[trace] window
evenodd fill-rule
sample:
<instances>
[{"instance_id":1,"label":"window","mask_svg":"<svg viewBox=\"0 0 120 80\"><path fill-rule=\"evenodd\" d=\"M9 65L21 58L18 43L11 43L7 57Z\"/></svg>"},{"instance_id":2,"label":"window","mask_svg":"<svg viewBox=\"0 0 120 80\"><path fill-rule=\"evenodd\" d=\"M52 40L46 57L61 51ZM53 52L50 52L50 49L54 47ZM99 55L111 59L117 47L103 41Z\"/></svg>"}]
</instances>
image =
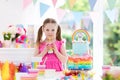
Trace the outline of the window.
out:
<instances>
[{"instance_id":1,"label":"window","mask_svg":"<svg viewBox=\"0 0 120 80\"><path fill-rule=\"evenodd\" d=\"M104 26L103 24L104 28L103 27L104 31L104 63L105 65L109 65L120 66L120 47L119 49L120 45L120 7L119 3L120 5L120 0L113 0L113 2L110 0L109 0L105 2L104 0L105 5L104 6Z\"/></svg>"}]
</instances>

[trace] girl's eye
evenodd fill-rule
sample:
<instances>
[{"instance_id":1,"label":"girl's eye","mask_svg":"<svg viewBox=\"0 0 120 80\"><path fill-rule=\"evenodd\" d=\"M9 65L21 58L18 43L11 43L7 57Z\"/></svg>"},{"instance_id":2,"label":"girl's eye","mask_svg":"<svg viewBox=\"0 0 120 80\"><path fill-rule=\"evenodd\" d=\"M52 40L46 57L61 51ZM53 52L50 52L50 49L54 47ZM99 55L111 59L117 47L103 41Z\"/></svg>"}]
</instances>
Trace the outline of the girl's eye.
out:
<instances>
[{"instance_id":1,"label":"girl's eye","mask_svg":"<svg viewBox=\"0 0 120 80\"><path fill-rule=\"evenodd\" d=\"M49 31L49 29L46 29L46 31Z\"/></svg>"},{"instance_id":2,"label":"girl's eye","mask_svg":"<svg viewBox=\"0 0 120 80\"><path fill-rule=\"evenodd\" d=\"M53 28L52 31L55 31Z\"/></svg>"}]
</instances>

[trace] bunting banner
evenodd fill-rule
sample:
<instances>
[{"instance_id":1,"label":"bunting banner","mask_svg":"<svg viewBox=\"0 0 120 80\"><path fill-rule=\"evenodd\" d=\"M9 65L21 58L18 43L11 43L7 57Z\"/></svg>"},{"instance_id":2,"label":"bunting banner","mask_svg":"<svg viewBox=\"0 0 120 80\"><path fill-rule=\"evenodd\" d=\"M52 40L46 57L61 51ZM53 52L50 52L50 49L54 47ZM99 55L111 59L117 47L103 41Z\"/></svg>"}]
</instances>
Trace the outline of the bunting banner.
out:
<instances>
[{"instance_id":1,"label":"bunting banner","mask_svg":"<svg viewBox=\"0 0 120 80\"><path fill-rule=\"evenodd\" d=\"M84 16L82 19L82 23L83 27L87 28L88 29L90 21L90 17L88 16Z\"/></svg>"},{"instance_id":2,"label":"bunting banner","mask_svg":"<svg viewBox=\"0 0 120 80\"><path fill-rule=\"evenodd\" d=\"M73 7L76 1L77 0L68 0L69 5L70 9Z\"/></svg>"},{"instance_id":3,"label":"bunting banner","mask_svg":"<svg viewBox=\"0 0 120 80\"><path fill-rule=\"evenodd\" d=\"M32 0L23 0L23 9L27 8L32 2Z\"/></svg>"},{"instance_id":4,"label":"bunting banner","mask_svg":"<svg viewBox=\"0 0 120 80\"><path fill-rule=\"evenodd\" d=\"M74 24L75 23L73 15L71 12L66 12L64 16L61 20L61 22L66 23L68 24L71 29Z\"/></svg>"},{"instance_id":5,"label":"bunting banner","mask_svg":"<svg viewBox=\"0 0 120 80\"><path fill-rule=\"evenodd\" d=\"M59 22L61 22L62 18L65 16L66 12L65 10L58 8L56 11L56 12Z\"/></svg>"},{"instance_id":6,"label":"bunting banner","mask_svg":"<svg viewBox=\"0 0 120 80\"><path fill-rule=\"evenodd\" d=\"M97 0L89 0L91 10L93 11L95 5Z\"/></svg>"},{"instance_id":7,"label":"bunting banner","mask_svg":"<svg viewBox=\"0 0 120 80\"><path fill-rule=\"evenodd\" d=\"M75 24L75 21L73 20L71 20L67 22L70 27L70 28L74 28Z\"/></svg>"},{"instance_id":8,"label":"bunting banner","mask_svg":"<svg viewBox=\"0 0 120 80\"><path fill-rule=\"evenodd\" d=\"M53 5L55 8L57 1L57 0L52 0Z\"/></svg>"},{"instance_id":9,"label":"bunting banner","mask_svg":"<svg viewBox=\"0 0 120 80\"><path fill-rule=\"evenodd\" d=\"M80 22L82 18L84 13L82 12L72 12L74 19L76 23L80 23Z\"/></svg>"},{"instance_id":10,"label":"bunting banner","mask_svg":"<svg viewBox=\"0 0 120 80\"><path fill-rule=\"evenodd\" d=\"M37 2L37 0L33 0L33 1L34 6Z\"/></svg>"},{"instance_id":11,"label":"bunting banner","mask_svg":"<svg viewBox=\"0 0 120 80\"><path fill-rule=\"evenodd\" d=\"M113 9L115 5L117 0L107 0L108 4L111 10L112 9Z\"/></svg>"},{"instance_id":12,"label":"bunting banner","mask_svg":"<svg viewBox=\"0 0 120 80\"><path fill-rule=\"evenodd\" d=\"M93 30L93 23L89 15L88 16L84 16L81 21L81 24L83 28L84 29L90 32L94 31Z\"/></svg>"},{"instance_id":13,"label":"bunting banner","mask_svg":"<svg viewBox=\"0 0 120 80\"><path fill-rule=\"evenodd\" d=\"M98 19L99 16L97 12L90 12L89 14L91 19L93 23L97 23Z\"/></svg>"},{"instance_id":14,"label":"bunting banner","mask_svg":"<svg viewBox=\"0 0 120 80\"><path fill-rule=\"evenodd\" d=\"M111 9L113 10L106 10L105 12L107 16L112 23L114 23L116 19L117 14L116 10L117 11L116 9Z\"/></svg>"},{"instance_id":15,"label":"bunting banner","mask_svg":"<svg viewBox=\"0 0 120 80\"><path fill-rule=\"evenodd\" d=\"M50 6L46 4L42 3L40 3L40 17L42 17L49 8Z\"/></svg>"}]
</instances>

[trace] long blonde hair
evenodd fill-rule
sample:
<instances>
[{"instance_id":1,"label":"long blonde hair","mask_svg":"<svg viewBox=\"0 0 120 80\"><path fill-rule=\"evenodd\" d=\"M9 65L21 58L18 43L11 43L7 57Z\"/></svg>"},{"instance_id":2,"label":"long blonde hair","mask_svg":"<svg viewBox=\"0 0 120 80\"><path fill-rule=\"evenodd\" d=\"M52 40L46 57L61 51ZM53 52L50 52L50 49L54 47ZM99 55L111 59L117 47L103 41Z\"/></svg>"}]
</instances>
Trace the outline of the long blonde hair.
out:
<instances>
[{"instance_id":1,"label":"long blonde hair","mask_svg":"<svg viewBox=\"0 0 120 80\"><path fill-rule=\"evenodd\" d=\"M50 18L46 18L48 19L44 19L46 20L44 21L42 27L41 25L38 31L36 43L38 45L41 43L42 39L43 31L42 33L42 28L44 28L47 23L53 23L57 24L57 23L54 19ZM61 29L59 25L58 26L58 27L56 35L56 40L60 41L62 39L61 36Z\"/></svg>"}]
</instances>

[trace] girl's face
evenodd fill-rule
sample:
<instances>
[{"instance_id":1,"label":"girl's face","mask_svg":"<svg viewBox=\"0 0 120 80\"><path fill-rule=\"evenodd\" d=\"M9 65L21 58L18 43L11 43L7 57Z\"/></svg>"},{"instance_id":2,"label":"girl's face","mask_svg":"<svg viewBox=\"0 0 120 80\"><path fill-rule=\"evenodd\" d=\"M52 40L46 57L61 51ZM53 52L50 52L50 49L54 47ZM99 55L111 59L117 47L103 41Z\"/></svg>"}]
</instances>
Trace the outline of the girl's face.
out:
<instances>
[{"instance_id":1,"label":"girl's face","mask_svg":"<svg viewBox=\"0 0 120 80\"><path fill-rule=\"evenodd\" d=\"M47 39L55 39L56 38L56 34L57 30L58 26L57 28L58 25L54 23L47 23L43 28L43 32L44 32Z\"/></svg>"}]
</instances>

